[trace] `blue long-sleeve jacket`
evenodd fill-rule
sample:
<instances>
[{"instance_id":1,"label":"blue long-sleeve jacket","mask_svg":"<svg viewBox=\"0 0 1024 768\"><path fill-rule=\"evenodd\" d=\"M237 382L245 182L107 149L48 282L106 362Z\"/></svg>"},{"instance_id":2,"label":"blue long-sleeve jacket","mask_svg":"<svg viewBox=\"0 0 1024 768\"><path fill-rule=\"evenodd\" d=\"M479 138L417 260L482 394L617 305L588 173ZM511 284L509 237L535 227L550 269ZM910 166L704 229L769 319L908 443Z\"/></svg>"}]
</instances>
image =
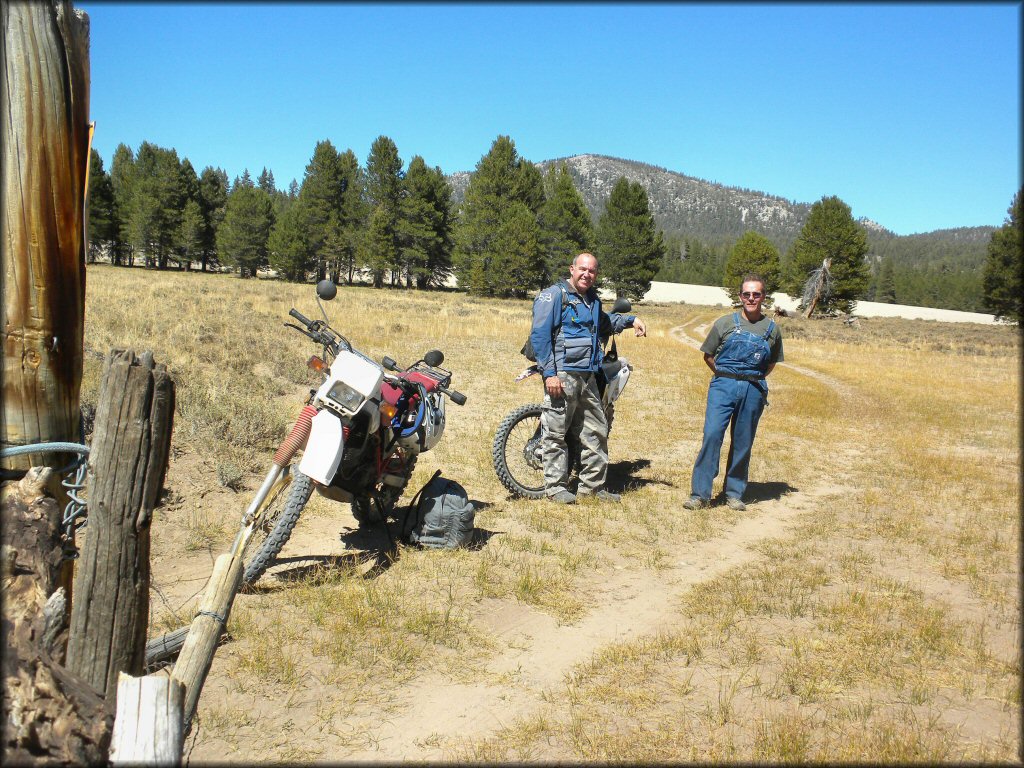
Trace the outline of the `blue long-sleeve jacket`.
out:
<instances>
[{"instance_id":1,"label":"blue long-sleeve jacket","mask_svg":"<svg viewBox=\"0 0 1024 768\"><path fill-rule=\"evenodd\" d=\"M533 321L530 338L538 364L546 378L560 371L595 372L601 363L603 355L601 340L632 326L635 316L603 312L597 292L591 288L583 297L576 292L569 281L563 280L541 292L535 299L533 307Z\"/></svg>"}]
</instances>

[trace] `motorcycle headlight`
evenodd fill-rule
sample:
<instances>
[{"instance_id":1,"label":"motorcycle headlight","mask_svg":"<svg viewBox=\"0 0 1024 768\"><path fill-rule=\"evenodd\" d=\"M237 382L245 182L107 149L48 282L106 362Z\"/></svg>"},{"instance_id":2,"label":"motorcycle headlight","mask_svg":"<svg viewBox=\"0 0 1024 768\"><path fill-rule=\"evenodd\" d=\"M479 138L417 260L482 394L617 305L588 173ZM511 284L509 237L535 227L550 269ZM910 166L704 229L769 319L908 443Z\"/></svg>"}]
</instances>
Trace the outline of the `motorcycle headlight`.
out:
<instances>
[{"instance_id":1,"label":"motorcycle headlight","mask_svg":"<svg viewBox=\"0 0 1024 768\"><path fill-rule=\"evenodd\" d=\"M362 394L343 382L337 381L328 392L326 396L344 409L352 413L356 412L362 404L363 398Z\"/></svg>"}]
</instances>

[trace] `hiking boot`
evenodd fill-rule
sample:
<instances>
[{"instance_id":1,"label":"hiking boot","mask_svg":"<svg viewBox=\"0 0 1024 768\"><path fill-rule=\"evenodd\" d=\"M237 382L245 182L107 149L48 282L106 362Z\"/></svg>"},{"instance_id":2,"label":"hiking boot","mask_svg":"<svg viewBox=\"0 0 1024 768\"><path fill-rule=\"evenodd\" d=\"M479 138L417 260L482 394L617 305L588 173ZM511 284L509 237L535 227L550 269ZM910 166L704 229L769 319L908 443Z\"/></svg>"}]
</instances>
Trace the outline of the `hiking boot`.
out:
<instances>
[{"instance_id":1,"label":"hiking boot","mask_svg":"<svg viewBox=\"0 0 1024 768\"><path fill-rule=\"evenodd\" d=\"M690 510L698 510L710 506L709 501L698 496L691 496L687 501L683 503L683 508Z\"/></svg>"},{"instance_id":2,"label":"hiking boot","mask_svg":"<svg viewBox=\"0 0 1024 768\"><path fill-rule=\"evenodd\" d=\"M578 495L612 503L621 503L621 495L614 493L602 488L595 492L581 492Z\"/></svg>"},{"instance_id":3,"label":"hiking boot","mask_svg":"<svg viewBox=\"0 0 1024 768\"><path fill-rule=\"evenodd\" d=\"M736 497L727 497L726 502L729 509L736 511L742 511L746 510L746 506L744 502L740 499Z\"/></svg>"},{"instance_id":4,"label":"hiking boot","mask_svg":"<svg viewBox=\"0 0 1024 768\"><path fill-rule=\"evenodd\" d=\"M556 493L548 497L548 499L557 503L568 504L574 504L576 501L576 496L567 490L561 490Z\"/></svg>"}]
</instances>

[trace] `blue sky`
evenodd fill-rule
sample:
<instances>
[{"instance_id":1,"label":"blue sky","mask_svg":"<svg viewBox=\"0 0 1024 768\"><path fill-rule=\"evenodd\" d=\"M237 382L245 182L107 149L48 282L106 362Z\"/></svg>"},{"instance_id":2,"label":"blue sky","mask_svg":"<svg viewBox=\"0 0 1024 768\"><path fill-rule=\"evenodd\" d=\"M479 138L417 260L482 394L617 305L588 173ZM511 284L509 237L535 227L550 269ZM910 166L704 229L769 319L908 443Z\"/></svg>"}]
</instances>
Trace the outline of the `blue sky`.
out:
<instances>
[{"instance_id":1,"label":"blue sky","mask_svg":"<svg viewBox=\"0 0 1024 768\"><path fill-rule=\"evenodd\" d=\"M415 154L447 173L472 170L499 134L512 137L521 156L534 162L590 152L641 161L703 179L808 203L836 194L852 207L854 217L868 217L901 235L959 226L1000 225L1021 182L1020 3L958 4L382 4L154 3L78 2L91 21L91 117L97 124L94 143L107 168L120 142L136 150L143 140L174 149L196 167L221 166L232 179L247 167L254 177L267 166L281 188L302 177L317 141L329 138L339 150L352 149L364 164L374 138L389 135L406 164Z\"/></svg>"}]
</instances>

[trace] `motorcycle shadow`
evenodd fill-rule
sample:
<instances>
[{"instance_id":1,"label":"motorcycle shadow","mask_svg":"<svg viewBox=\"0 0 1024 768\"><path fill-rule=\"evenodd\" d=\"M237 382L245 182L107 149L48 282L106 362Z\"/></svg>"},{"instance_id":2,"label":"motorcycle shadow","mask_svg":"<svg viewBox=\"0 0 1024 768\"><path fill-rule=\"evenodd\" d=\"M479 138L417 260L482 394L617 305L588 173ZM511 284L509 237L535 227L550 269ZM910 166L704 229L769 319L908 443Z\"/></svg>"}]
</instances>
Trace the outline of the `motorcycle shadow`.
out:
<instances>
[{"instance_id":1,"label":"motorcycle shadow","mask_svg":"<svg viewBox=\"0 0 1024 768\"><path fill-rule=\"evenodd\" d=\"M662 480L635 477L635 473L650 466L651 461L646 458L626 461L610 462L607 469L606 486L609 490L615 493L621 493L638 489L645 486L655 484L671 487L675 487L672 483Z\"/></svg>"},{"instance_id":2,"label":"motorcycle shadow","mask_svg":"<svg viewBox=\"0 0 1024 768\"><path fill-rule=\"evenodd\" d=\"M332 571L355 573L362 579L373 579L383 574L397 561L400 555L399 539L402 521L389 521L386 528L380 524L345 529L338 537L348 551L337 555L302 555L278 558L268 573L271 577L247 588L251 592L272 591L276 585L314 579L324 579L330 577ZM466 545L466 549L477 551L484 547L490 538L500 532L475 527L471 541ZM490 505L486 502L473 501L477 511Z\"/></svg>"}]
</instances>

